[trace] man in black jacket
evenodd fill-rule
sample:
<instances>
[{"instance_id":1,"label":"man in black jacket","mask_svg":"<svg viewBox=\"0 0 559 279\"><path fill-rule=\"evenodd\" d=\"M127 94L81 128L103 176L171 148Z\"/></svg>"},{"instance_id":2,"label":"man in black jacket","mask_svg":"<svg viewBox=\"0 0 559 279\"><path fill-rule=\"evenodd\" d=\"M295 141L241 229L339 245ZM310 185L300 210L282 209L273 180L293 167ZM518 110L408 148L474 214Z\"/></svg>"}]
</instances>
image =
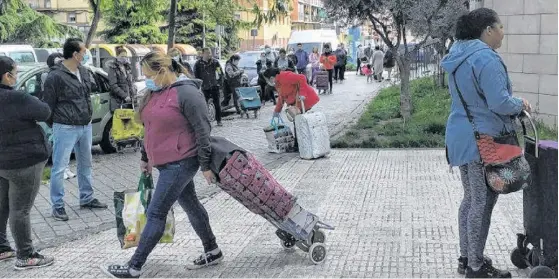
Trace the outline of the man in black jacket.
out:
<instances>
[{"instance_id":1,"label":"man in black jacket","mask_svg":"<svg viewBox=\"0 0 559 279\"><path fill-rule=\"evenodd\" d=\"M52 157L53 165L51 171L50 192L54 219L62 221L68 220L63 201L64 191L63 174L69 163L71 152L75 150L77 161L77 169L81 208L107 208L107 205L100 202L93 197L92 178L92 157L91 153L92 143L92 108L90 96L91 90L91 82L88 70L83 66L88 59L84 43L79 39L68 39L65 43L63 49L64 60L50 72L45 83L44 101L48 104L52 112L51 116L46 123L53 128L53 150Z\"/></svg>"},{"instance_id":2,"label":"man in black jacket","mask_svg":"<svg viewBox=\"0 0 559 279\"><path fill-rule=\"evenodd\" d=\"M203 48L202 58L195 63L194 70L195 77L203 81L202 90L207 101L211 98L213 102L215 110L215 118L217 122L217 126L222 126L221 119L220 88L223 78L223 70L218 60L213 58L210 48Z\"/></svg>"}]
</instances>

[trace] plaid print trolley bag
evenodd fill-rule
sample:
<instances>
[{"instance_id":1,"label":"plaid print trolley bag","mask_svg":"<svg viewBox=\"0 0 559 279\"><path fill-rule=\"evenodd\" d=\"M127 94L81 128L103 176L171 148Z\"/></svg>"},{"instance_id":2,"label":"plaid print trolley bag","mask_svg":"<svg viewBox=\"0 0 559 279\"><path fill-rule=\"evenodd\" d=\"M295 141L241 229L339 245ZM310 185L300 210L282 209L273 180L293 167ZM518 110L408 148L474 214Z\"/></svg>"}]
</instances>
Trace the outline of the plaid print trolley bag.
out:
<instances>
[{"instance_id":1,"label":"plaid print trolley bag","mask_svg":"<svg viewBox=\"0 0 559 279\"><path fill-rule=\"evenodd\" d=\"M226 162L219 172L219 181L218 186L252 212L263 217L277 228L276 234L280 239L280 244L286 249L297 247L309 254L311 260L315 265L324 261L326 257L325 235L322 229L335 229L320 221L316 215L308 211L299 205L296 198L283 187L279 183L265 167L251 154L247 152L235 151Z\"/></svg>"}]
</instances>

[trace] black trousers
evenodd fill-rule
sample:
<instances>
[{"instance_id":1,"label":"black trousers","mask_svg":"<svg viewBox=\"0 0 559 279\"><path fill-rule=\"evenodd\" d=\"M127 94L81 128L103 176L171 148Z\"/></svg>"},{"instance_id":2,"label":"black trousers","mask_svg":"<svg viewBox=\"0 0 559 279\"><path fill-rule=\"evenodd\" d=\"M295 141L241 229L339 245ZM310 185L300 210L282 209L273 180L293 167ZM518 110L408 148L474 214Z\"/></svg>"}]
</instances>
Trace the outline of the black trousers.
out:
<instances>
[{"instance_id":1,"label":"black trousers","mask_svg":"<svg viewBox=\"0 0 559 279\"><path fill-rule=\"evenodd\" d=\"M237 112L239 112L240 111L238 101L238 96L235 90L237 86L236 85L226 81L224 85L224 98L221 104L222 107L226 107L228 106L231 99L232 96L233 98L234 106Z\"/></svg>"},{"instance_id":2,"label":"black trousers","mask_svg":"<svg viewBox=\"0 0 559 279\"><path fill-rule=\"evenodd\" d=\"M219 87L213 87L209 89L204 89L203 92L206 99L206 102L211 98L213 102L215 109L215 118L218 123L221 122L221 105L220 98Z\"/></svg>"},{"instance_id":3,"label":"black trousers","mask_svg":"<svg viewBox=\"0 0 559 279\"><path fill-rule=\"evenodd\" d=\"M344 80L345 69L345 65L340 65L342 66L335 66L334 69L334 78L336 81L339 80Z\"/></svg>"},{"instance_id":4,"label":"black trousers","mask_svg":"<svg viewBox=\"0 0 559 279\"><path fill-rule=\"evenodd\" d=\"M329 69L327 70L329 78L330 90L331 91L333 87L333 77L334 71L333 69Z\"/></svg>"}]
</instances>

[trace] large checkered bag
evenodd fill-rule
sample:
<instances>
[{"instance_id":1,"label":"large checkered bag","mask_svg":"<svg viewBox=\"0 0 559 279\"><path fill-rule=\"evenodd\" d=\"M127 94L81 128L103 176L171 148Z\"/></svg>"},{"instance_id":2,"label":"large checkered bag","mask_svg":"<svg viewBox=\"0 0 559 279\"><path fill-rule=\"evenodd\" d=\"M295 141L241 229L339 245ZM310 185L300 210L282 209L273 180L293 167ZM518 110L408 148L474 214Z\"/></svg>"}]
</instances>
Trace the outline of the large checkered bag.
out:
<instances>
[{"instance_id":1,"label":"large checkered bag","mask_svg":"<svg viewBox=\"0 0 559 279\"><path fill-rule=\"evenodd\" d=\"M219 174L220 182L218 186L254 213L278 222L283 222L295 203L296 198L283 187L278 182L272 175L252 154L239 151L235 151Z\"/></svg>"}]
</instances>

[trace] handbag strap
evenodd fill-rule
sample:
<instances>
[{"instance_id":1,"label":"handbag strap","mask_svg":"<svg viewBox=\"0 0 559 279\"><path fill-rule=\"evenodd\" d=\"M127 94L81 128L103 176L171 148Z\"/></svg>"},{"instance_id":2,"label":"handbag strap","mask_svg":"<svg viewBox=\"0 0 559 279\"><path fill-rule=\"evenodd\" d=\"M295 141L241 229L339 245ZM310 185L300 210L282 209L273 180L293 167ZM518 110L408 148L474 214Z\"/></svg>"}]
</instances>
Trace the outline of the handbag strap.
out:
<instances>
[{"instance_id":1,"label":"handbag strap","mask_svg":"<svg viewBox=\"0 0 559 279\"><path fill-rule=\"evenodd\" d=\"M451 74L453 77L454 84L459 98L462 104L467 116L468 120L471 124L472 125L475 138L478 140L480 139L480 135L478 131L474 122L474 119L471 113L460 89L457 83L456 74L457 70L461 67L463 63L467 61L468 58L482 49L480 49L471 53L461 62L460 63L454 70Z\"/></svg>"}]
</instances>

